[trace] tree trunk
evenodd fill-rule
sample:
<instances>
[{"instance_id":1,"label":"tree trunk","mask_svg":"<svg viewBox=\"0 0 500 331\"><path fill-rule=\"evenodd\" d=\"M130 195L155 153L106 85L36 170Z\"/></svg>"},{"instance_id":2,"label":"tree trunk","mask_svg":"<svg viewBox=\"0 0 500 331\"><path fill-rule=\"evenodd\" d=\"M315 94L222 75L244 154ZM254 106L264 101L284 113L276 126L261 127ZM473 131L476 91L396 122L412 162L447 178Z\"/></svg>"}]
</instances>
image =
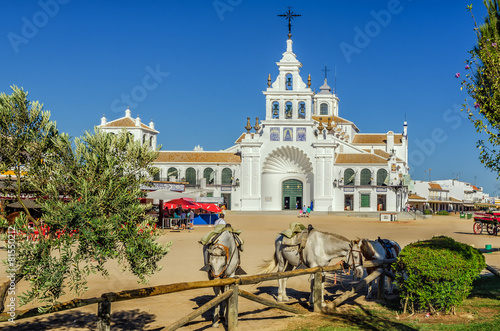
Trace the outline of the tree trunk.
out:
<instances>
[{"instance_id":1,"label":"tree trunk","mask_svg":"<svg viewBox=\"0 0 500 331\"><path fill-rule=\"evenodd\" d=\"M7 297L7 293L10 287L10 280L8 280L0 285L0 312L3 312L5 307L5 301ZM16 286L17 284L23 277L23 276L15 274L15 282Z\"/></svg>"}]
</instances>

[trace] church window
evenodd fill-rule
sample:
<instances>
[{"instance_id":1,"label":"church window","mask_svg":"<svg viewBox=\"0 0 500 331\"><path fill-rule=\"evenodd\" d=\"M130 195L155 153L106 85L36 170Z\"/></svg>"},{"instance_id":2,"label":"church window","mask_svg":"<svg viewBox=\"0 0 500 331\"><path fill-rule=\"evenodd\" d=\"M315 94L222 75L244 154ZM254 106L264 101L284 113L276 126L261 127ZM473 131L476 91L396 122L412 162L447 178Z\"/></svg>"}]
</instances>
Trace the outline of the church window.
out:
<instances>
[{"instance_id":1,"label":"church window","mask_svg":"<svg viewBox=\"0 0 500 331\"><path fill-rule=\"evenodd\" d=\"M190 185L196 185L196 172L194 168L188 168L186 171L186 180L189 184Z\"/></svg>"},{"instance_id":2,"label":"church window","mask_svg":"<svg viewBox=\"0 0 500 331\"><path fill-rule=\"evenodd\" d=\"M143 137L142 143L145 144L146 142L146 134L144 134Z\"/></svg>"},{"instance_id":3,"label":"church window","mask_svg":"<svg viewBox=\"0 0 500 331\"><path fill-rule=\"evenodd\" d=\"M361 206L362 207L370 207L370 194L361 194L360 200Z\"/></svg>"},{"instance_id":4,"label":"church window","mask_svg":"<svg viewBox=\"0 0 500 331\"><path fill-rule=\"evenodd\" d=\"M279 118L279 102L275 101L274 103L273 101L272 112L272 118L275 119Z\"/></svg>"},{"instance_id":5,"label":"church window","mask_svg":"<svg viewBox=\"0 0 500 331\"><path fill-rule=\"evenodd\" d=\"M168 181L176 181L178 178L178 170L176 168L172 167L171 166L168 170L167 175Z\"/></svg>"},{"instance_id":6,"label":"church window","mask_svg":"<svg viewBox=\"0 0 500 331\"><path fill-rule=\"evenodd\" d=\"M293 90L293 78L292 74L287 74L286 77L286 90Z\"/></svg>"},{"instance_id":7,"label":"church window","mask_svg":"<svg viewBox=\"0 0 500 331\"><path fill-rule=\"evenodd\" d=\"M360 185L370 185L371 183L371 172L370 170L366 168L361 171L360 180Z\"/></svg>"},{"instance_id":8,"label":"church window","mask_svg":"<svg viewBox=\"0 0 500 331\"><path fill-rule=\"evenodd\" d=\"M221 184L224 185L231 185L232 183L232 172L230 168L225 168L222 170L221 177Z\"/></svg>"},{"instance_id":9,"label":"church window","mask_svg":"<svg viewBox=\"0 0 500 331\"><path fill-rule=\"evenodd\" d=\"M349 168L344 171L344 185L347 186L354 186L355 180L355 174L353 169L352 169Z\"/></svg>"},{"instance_id":10,"label":"church window","mask_svg":"<svg viewBox=\"0 0 500 331\"><path fill-rule=\"evenodd\" d=\"M286 105L285 112L285 116L287 119L291 119L293 114L293 107L291 102L289 101L284 105Z\"/></svg>"},{"instance_id":11,"label":"church window","mask_svg":"<svg viewBox=\"0 0 500 331\"><path fill-rule=\"evenodd\" d=\"M128 132L126 141L128 142L126 143L132 142L134 139L134 135L130 132Z\"/></svg>"},{"instance_id":12,"label":"church window","mask_svg":"<svg viewBox=\"0 0 500 331\"><path fill-rule=\"evenodd\" d=\"M151 136L149 140L149 146L152 147L153 147L153 137Z\"/></svg>"},{"instance_id":13,"label":"church window","mask_svg":"<svg viewBox=\"0 0 500 331\"><path fill-rule=\"evenodd\" d=\"M203 178L207 179L206 180L206 183L210 185L212 185L214 184L215 174L214 170L211 168L206 168L204 169Z\"/></svg>"},{"instance_id":14,"label":"church window","mask_svg":"<svg viewBox=\"0 0 500 331\"><path fill-rule=\"evenodd\" d=\"M300 102L299 105L298 114L298 118L301 119L305 119L305 102Z\"/></svg>"},{"instance_id":15,"label":"church window","mask_svg":"<svg viewBox=\"0 0 500 331\"><path fill-rule=\"evenodd\" d=\"M328 115L329 113L328 108L328 104L324 103L323 102L320 106L320 115Z\"/></svg>"},{"instance_id":16,"label":"church window","mask_svg":"<svg viewBox=\"0 0 500 331\"><path fill-rule=\"evenodd\" d=\"M153 180L156 181L160 181L160 176L161 172L160 169L155 167L156 171L157 170L159 171L154 175Z\"/></svg>"},{"instance_id":17,"label":"church window","mask_svg":"<svg viewBox=\"0 0 500 331\"><path fill-rule=\"evenodd\" d=\"M385 184L388 172L384 169L379 169L377 172L377 186L381 186Z\"/></svg>"}]
</instances>

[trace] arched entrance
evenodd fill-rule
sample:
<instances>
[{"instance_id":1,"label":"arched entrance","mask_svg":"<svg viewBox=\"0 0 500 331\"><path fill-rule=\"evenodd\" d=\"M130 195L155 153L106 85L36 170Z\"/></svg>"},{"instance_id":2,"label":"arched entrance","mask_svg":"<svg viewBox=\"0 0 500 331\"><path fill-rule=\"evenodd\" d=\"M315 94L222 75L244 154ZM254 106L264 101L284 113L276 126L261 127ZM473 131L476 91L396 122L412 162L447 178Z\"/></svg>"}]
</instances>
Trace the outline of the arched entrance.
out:
<instances>
[{"instance_id":1,"label":"arched entrance","mask_svg":"<svg viewBox=\"0 0 500 331\"><path fill-rule=\"evenodd\" d=\"M282 209L294 209L297 207L302 208L303 202L303 184L300 180L292 179L291 180L287 180L282 183L282 198L283 196L282 205Z\"/></svg>"}]
</instances>

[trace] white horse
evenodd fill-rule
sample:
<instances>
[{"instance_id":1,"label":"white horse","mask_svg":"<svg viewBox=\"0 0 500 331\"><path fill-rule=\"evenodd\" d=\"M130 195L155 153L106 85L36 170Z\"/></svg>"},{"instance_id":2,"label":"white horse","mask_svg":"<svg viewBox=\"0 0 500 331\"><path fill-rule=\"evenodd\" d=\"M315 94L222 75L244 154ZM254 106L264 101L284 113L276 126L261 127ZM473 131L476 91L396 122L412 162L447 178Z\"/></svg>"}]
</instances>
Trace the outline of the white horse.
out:
<instances>
[{"instance_id":1,"label":"white horse","mask_svg":"<svg viewBox=\"0 0 500 331\"><path fill-rule=\"evenodd\" d=\"M369 261L376 260L381 260L385 259L398 257L401 251L400 245L396 242L392 240L384 239L377 240L371 240L365 239L357 240L353 241L353 250L359 250L363 256L365 260ZM387 279L387 283L388 293L392 295L394 286L390 277L386 277ZM368 293L366 298L371 298L373 294L373 281L368 286ZM367 275L369 275L380 267L372 267L370 268L366 268L367 272ZM392 268L388 265L385 270L389 270Z\"/></svg>"},{"instance_id":2,"label":"white horse","mask_svg":"<svg viewBox=\"0 0 500 331\"><path fill-rule=\"evenodd\" d=\"M211 244L203 246L203 250L205 266L201 270L209 272L208 273L209 280L221 278L234 277L236 273L241 274L245 272L239 268L240 260L239 250L233 233L225 229ZM225 301L214 308L213 323L213 327L219 327L219 320L224 320L227 315L227 306ZM214 287L214 292L216 296L228 290L228 286L221 287Z\"/></svg>"},{"instance_id":3,"label":"white horse","mask_svg":"<svg viewBox=\"0 0 500 331\"><path fill-rule=\"evenodd\" d=\"M348 260L353 268L355 277L361 278L364 272L361 262L361 256L358 250L352 250L351 241L345 237L335 234L323 232L316 230L310 225L301 235L308 231L308 237L305 246L301 253L298 247L288 246L283 243L284 239L284 235L279 235L275 241L275 253L272 259L268 260L262 267L262 272L267 273L271 272L278 266L278 272L290 271L299 266L303 265L308 268L319 266L323 267L328 265L333 258L348 256ZM278 301L288 301L289 299L286 293L286 278L278 279ZM312 305L313 280L311 275L311 293L309 301ZM323 286L321 292L321 298L323 298Z\"/></svg>"}]
</instances>

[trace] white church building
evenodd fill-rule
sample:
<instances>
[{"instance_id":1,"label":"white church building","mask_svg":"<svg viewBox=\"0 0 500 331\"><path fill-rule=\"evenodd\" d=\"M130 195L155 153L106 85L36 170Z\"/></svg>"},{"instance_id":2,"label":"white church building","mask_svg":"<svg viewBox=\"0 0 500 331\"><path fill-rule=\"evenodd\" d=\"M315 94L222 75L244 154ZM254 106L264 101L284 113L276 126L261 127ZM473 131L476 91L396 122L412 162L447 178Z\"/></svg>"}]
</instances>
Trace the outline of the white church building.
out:
<instances>
[{"instance_id":1,"label":"white church building","mask_svg":"<svg viewBox=\"0 0 500 331\"><path fill-rule=\"evenodd\" d=\"M265 119L260 122L258 117L253 122L248 117L246 129L230 148L219 151L204 151L198 147L191 151L160 151L155 165L161 172L154 180L173 190L198 191L201 200L211 198L226 204L228 209L246 211L278 211L313 204L314 211L400 211L405 207L408 197L408 149L407 122L404 123L402 133L362 133L353 122L339 116L339 98L325 80L318 93L312 91L310 74L306 83L300 75L301 64L292 50L293 43L290 37L286 42L286 50L277 64L279 72L274 81L269 74L267 88L263 93L265 97ZM133 119L128 108L124 117L108 122L104 116L99 127L104 131L117 132L125 128L136 138L156 149L156 132L153 121L148 125L143 124L139 117Z\"/></svg>"}]
</instances>

